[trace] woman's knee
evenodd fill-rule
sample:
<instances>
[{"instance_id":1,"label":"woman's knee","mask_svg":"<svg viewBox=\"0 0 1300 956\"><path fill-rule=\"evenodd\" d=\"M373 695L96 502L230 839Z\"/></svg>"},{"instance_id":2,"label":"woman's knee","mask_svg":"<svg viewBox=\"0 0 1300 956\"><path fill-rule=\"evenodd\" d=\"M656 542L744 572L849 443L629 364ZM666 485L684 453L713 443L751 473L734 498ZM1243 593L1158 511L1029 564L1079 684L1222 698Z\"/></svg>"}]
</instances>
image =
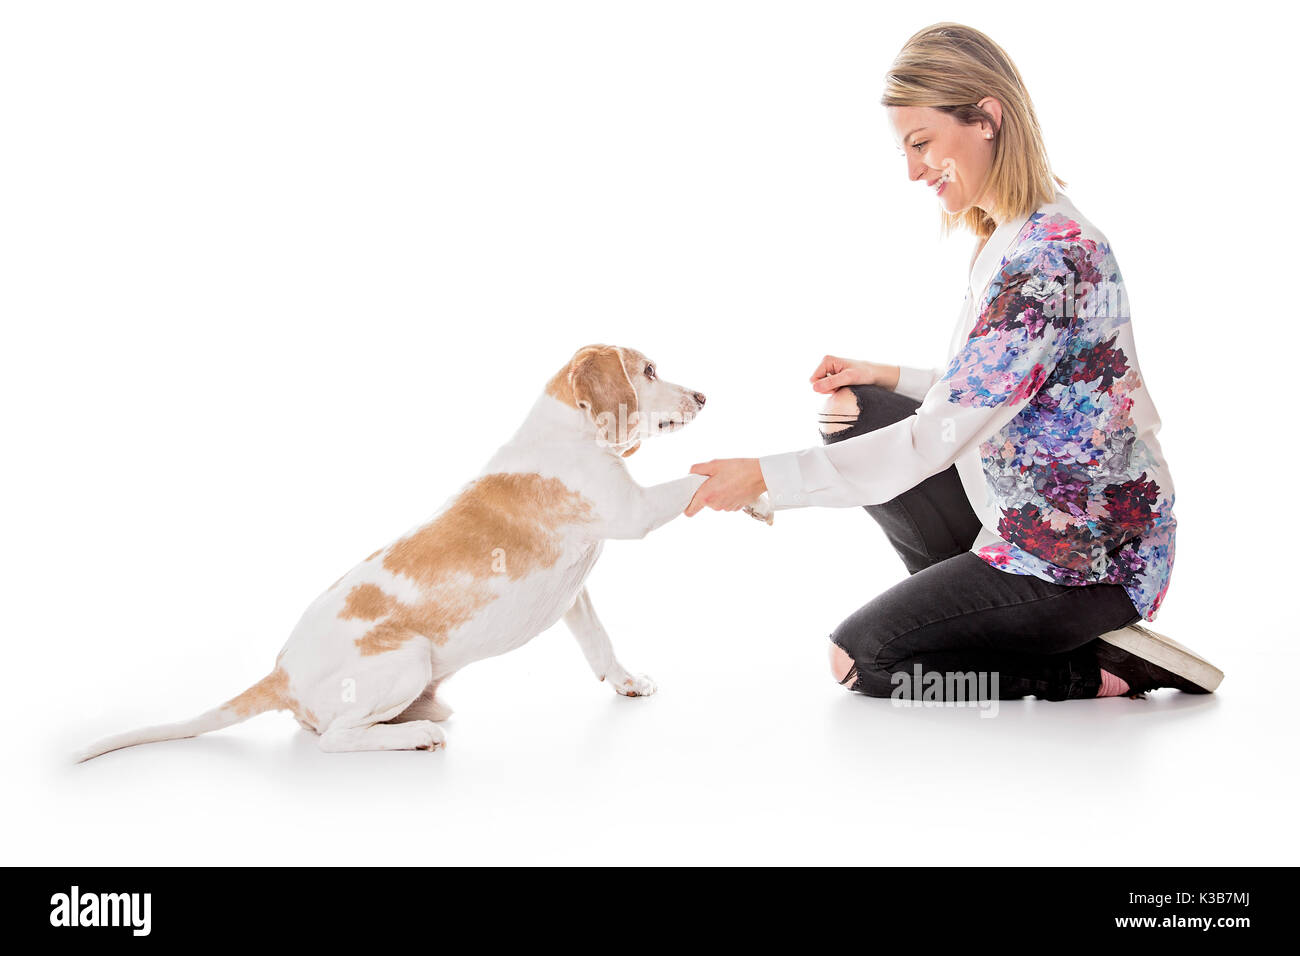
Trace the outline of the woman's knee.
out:
<instances>
[{"instance_id":1,"label":"woman's knee","mask_svg":"<svg viewBox=\"0 0 1300 956\"><path fill-rule=\"evenodd\" d=\"M858 421L861 411L859 400L852 387L842 387L829 394L819 414L818 422L821 435L825 437L850 429Z\"/></svg>"},{"instance_id":2,"label":"woman's knee","mask_svg":"<svg viewBox=\"0 0 1300 956\"><path fill-rule=\"evenodd\" d=\"M841 685L869 696L890 696L892 677L888 663L895 644L895 633L887 623L888 617L877 612L869 605L856 612L840 624L830 635L830 660L832 676Z\"/></svg>"},{"instance_id":3,"label":"woman's knee","mask_svg":"<svg viewBox=\"0 0 1300 956\"><path fill-rule=\"evenodd\" d=\"M892 697L893 689L892 676L879 670L874 659L859 660L832 639L829 652L831 676L840 685L848 690L872 697Z\"/></svg>"},{"instance_id":4,"label":"woman's knee","mask_svg":"<svg viewBox=\"0 0 1300 956\"><path fill-rule=\"evenodd\" d=\"M831 641L829 645L829 653L831 673L836 682L851 689L855 681L857 673L857 665L853 658L839 645Z\"/></svg>"},{"instance_id":5,"label":"woman's knee","mask_svg":"<svg viewBox=\"0 0 1300 956\"><path fill-rule=\"evenodd\" d=\"M851 385L842 387L829 394L818 416L819 431L824 439L830 439L834 436L845 437L847 432L859 433L876 426L867 420L878 393L893 394L882 386L874 385Z\"/></svg>"},{"instance_id":6,"label":"woman's knee","mask_svg":"<svg viewBox=\"0 0 1300 956\"><path fill-rule=\"evenodd\" d=\"M878 684L880 652L883 646L884 635L873 628L862 628L860 619L851 623L847 622L831 634L829 651L831 674L835 681L848 689L870 694L869 688Z\"/></svg>"}]
</instances>

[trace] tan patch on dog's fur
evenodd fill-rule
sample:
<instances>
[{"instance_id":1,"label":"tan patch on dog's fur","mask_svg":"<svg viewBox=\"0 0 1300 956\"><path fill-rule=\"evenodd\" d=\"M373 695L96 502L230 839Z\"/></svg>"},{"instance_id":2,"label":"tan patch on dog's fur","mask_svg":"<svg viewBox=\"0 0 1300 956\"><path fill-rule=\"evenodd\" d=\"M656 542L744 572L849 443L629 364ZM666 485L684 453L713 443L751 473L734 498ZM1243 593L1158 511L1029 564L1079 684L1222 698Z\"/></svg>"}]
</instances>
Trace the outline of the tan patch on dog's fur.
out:
<instances>
[{"instance_id":1,"label":"tan patch on dog's fur","mask_svg":"<svg viewBox=\"0 0 1300 956\"><path fill-rule=\"evenodd\" d=\"M301 707L298 701L288 693L289 682L287 673L279 667L277 657L277 666L273 672L222 706L231 708L242 717L249 717L271 710L290 710L300 722L309 723L314 729L318 729L317 719L311 711Z\"/></svg>"},{"instance_id":2,"label":"tan patch on dog's fur","mask_svg":"<svg viewBox=\"0 0 1300 956\"><path fill-rule=\"evenodd\" d=\"M337 614L341 618L359 618L367 620L375 620L390 612L398 603L394 597L385 592L373 583L365 583L354 586L348 594L344 608Z\"/></svg>"},{"instance_id":3,"label":"tan patch on dog's fur","mask_svg":"<svg viewBox=\"0 0 1300 956\"><path fill-rule=\"evenodd\" d=\"M493 574L494 550L503 549L508 577L516 580L539 568L550 567L560 555L560 528L571 523L593 520L592 503L556 479L533 474L499 473L484 476L471 484L442 514L409 536L396 542L384 559L383 566L395 574L402 574L422 585L433 586L458 573L480 580Z\"/></svg>"},{"instance_id":4,"label":"tan patch on dog's fur","mask_svg":"<svg viewBox=\"0 0 1300 956\"><path fill-rule=\"evenodd\" d=\"M271 710L290 710L300 722L314 730L319 730L318 720L310 710L302 707L296 699L288 693L289 681L287 673L279 666L279 658L277 658L277 666L271 673L236 697L227 702L224 706L232 709L242 717L246 718Z\"/></svg>"},{"instance_id":5,"label":"tan patch on dog's fur","mask_svg":"<svg viewBox=\"0 0 1300 956\"><path fill-rule=\"evenodd\" d=\"M451 632L468 621L477 610L489 603L493 596L484 586L477 584L448 590L437 598L413 605L396 602L392 613L354 642L364 657L396 650L413 637L421 635L439 645L444 644Z\"/></svg>"},{"instance_id":6,"label":"tan patch on dog's fur","mask_svg":"<svg viewBox=\"0 0 1300 956\"><path fill-rule=\"evenodd\" d=\"M273 672L224 705L233 709L242 716L250 716L274 709L283 709L288 690L288 674L278 666Z\"/></svg>"},{"instance_id":7,"label":"tan patch on dog's fur","mask_svg":"<svg viewBox=\"0 0 1300 956\"><path fill-rule=\"evenodd\" d=\"M352 588L338 617L344 619L381 620L355 641L363 657L398 649L413 636L422 635L439 644L444 643L449 632L469 619L472 614L490 600L490 595L481 584L476 582L457 588L442 588L435 598L416 604L402 603L373 583L363 583Z\"/></svg>"},{"instance_id":8,"label":"tan patch on dog's fur","mask_svg":"<svg viewBox=\"0 0 1300 956\"><path fill-rule=\"evenodd\" d=\"M546 393L572 408L577 409L578 405L574 396L571 377L573 366L579 356L583 354L585 349L575 353L574 358L557 372L548 383L545 389Z\"/></svg>"},{"instance_id":9,"label":"tan patch on dog's fur","mask_svg":"<svg viewBox=\"0 0 1300 956\"><path fill-rule=\"evenodd\" d=\"M401 602L372 583L357 585L349 593L339 618L377 621L355 644L365 656L396 650L417 634L439 644L495 597L485 582L498 572L493 567L498 555L504 557L504 574L513 580L554 564L560 558L563 526L593 519L592 503L556 479L533 474L498 473L481 477L470 485L442 514L393 545L382 562L387 571L409 577L428 592L427 600L411 604Z\"/></svg>"}]
</instances>

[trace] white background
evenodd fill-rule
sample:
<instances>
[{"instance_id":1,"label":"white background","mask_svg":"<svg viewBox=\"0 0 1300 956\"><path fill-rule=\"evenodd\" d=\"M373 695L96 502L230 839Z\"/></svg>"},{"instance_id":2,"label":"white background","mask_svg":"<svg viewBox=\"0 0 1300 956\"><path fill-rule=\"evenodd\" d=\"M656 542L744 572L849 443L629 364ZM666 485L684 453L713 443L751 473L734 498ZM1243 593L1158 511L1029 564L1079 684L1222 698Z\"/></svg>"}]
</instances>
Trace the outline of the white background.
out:
<instances>
[{"instance_id":1,"label":"white background","mask_svg":"<svg viewBox=\"0 0 1300 956\"><path fill-rule=\"evenodd\" d=\"M684 862L1296 863L1293 524L1292 257L1294 8L1238 3L1193 17L1160 4L947 4L928 10L863 3L77 3L5 4L0 40L3 313L4 861L49 864ZM658 680L657 697L625 701L594 680L563 626L452 679L446 752L327 755L284 713L203 738L138 748L75 767L68 757L91 738L208 709L264 675L303 607L346 569L429 514L511 434L549 376L584 342L615 342L649 352L665 377L708 393L708 410L686 431L647 446L628 464L643 483L675 477L698 460L789 451L816 443L810 373L824 352L925 366L939 364L964 293L971 236L940 241L933 193L908 179L879 104L884 70L913 31L942 18L980 27L1008 50L1026 79L1067 196L1109 236L1127 282L1144 374L1165 424L1159 435L1177 485L1176 570L1155 627L1205 654L1228 674L1217 696L1002 703L995 720L970 709L903 709L842 691L827 676L826 633L906 571L861 509L782 511L773 527L713 511L606 550L590 589L625 664Z\"/></svg>"}]
</instances>

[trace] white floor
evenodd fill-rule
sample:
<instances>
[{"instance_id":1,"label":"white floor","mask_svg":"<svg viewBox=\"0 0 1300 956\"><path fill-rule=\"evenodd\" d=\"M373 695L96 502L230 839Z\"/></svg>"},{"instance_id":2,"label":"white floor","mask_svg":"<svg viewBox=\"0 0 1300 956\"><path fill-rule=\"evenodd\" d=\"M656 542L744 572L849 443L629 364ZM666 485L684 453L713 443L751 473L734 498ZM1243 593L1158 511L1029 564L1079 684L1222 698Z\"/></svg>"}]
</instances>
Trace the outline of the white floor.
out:
<instances>
[{"instance_id":1,"label":"white floor","mask_svg":"<svg viewBox=\"0 0 1300 956\"><path fill-rule=\"evenodd\" d=\"M592 589L627 664L655 676L662 690L651 699L623 700L592 679L562 625L519 652L466 669L448 684L450 746L445 752L327 755L286 715L270 715L206 738L135 748L74 767L63 758L77 746L106 732L195 712L242 688L279 645L242 636L226 648L179 636L155 644L147 667L86 640L87 667L67 677L72 696L32 723L17 744L32 771L23 788L6 787L9 862L54 864L855 862L1092 863L1116 860L1114 846L1139 846L1132 863L1293 863L1296 851L1293 710L1285 674L1294 669L1293 636L1277 631L1234 632L1219 603L1174 618L1192 599L1167 603L1165 630L1210 655L1228 674L1219 694L1203 698L1163 690L1144 701L1002 702L992 718L973 708L902 708L844 692L827 678L821 631L903 572L864 513L808 511L782 514L772 529L719 513L673 524L645 543L612 545L596 571ZM854 526L878 554L861 569L823 569L807 558L828 533ZM652 571L686 558L700 570L673 581ZM1180 584L1188 596L1199 590L1191 557ZM842 596L811 601L820 586Z\"/></svg>"}]
</instances>

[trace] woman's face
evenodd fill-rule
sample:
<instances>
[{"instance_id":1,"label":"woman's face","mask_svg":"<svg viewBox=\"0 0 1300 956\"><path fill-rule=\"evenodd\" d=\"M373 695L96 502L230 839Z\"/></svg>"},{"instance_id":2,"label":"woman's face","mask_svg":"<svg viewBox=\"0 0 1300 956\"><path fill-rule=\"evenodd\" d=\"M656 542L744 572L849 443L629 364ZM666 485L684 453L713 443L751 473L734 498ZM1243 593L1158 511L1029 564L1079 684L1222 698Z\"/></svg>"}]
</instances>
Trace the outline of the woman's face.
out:
<instances>
[{"instance_id":1,"label":"woman's face","mask_svg":"<svg viewBox=\"0 0 1300 956\"><path fill-rule=\"evenodd\" d=\"M954 215L975 206L990 212L984 184L992 165L994 153L994 140L988 136L995 131L987 122L971 125L963 125L950 114L930 107L891 107L886 108L898 144L905 154L909 180L924 182L936 195L946 211ZM979 105L1000 122L1000 105L993 98L985 98Z\"/></svg>"}]
</instances>

